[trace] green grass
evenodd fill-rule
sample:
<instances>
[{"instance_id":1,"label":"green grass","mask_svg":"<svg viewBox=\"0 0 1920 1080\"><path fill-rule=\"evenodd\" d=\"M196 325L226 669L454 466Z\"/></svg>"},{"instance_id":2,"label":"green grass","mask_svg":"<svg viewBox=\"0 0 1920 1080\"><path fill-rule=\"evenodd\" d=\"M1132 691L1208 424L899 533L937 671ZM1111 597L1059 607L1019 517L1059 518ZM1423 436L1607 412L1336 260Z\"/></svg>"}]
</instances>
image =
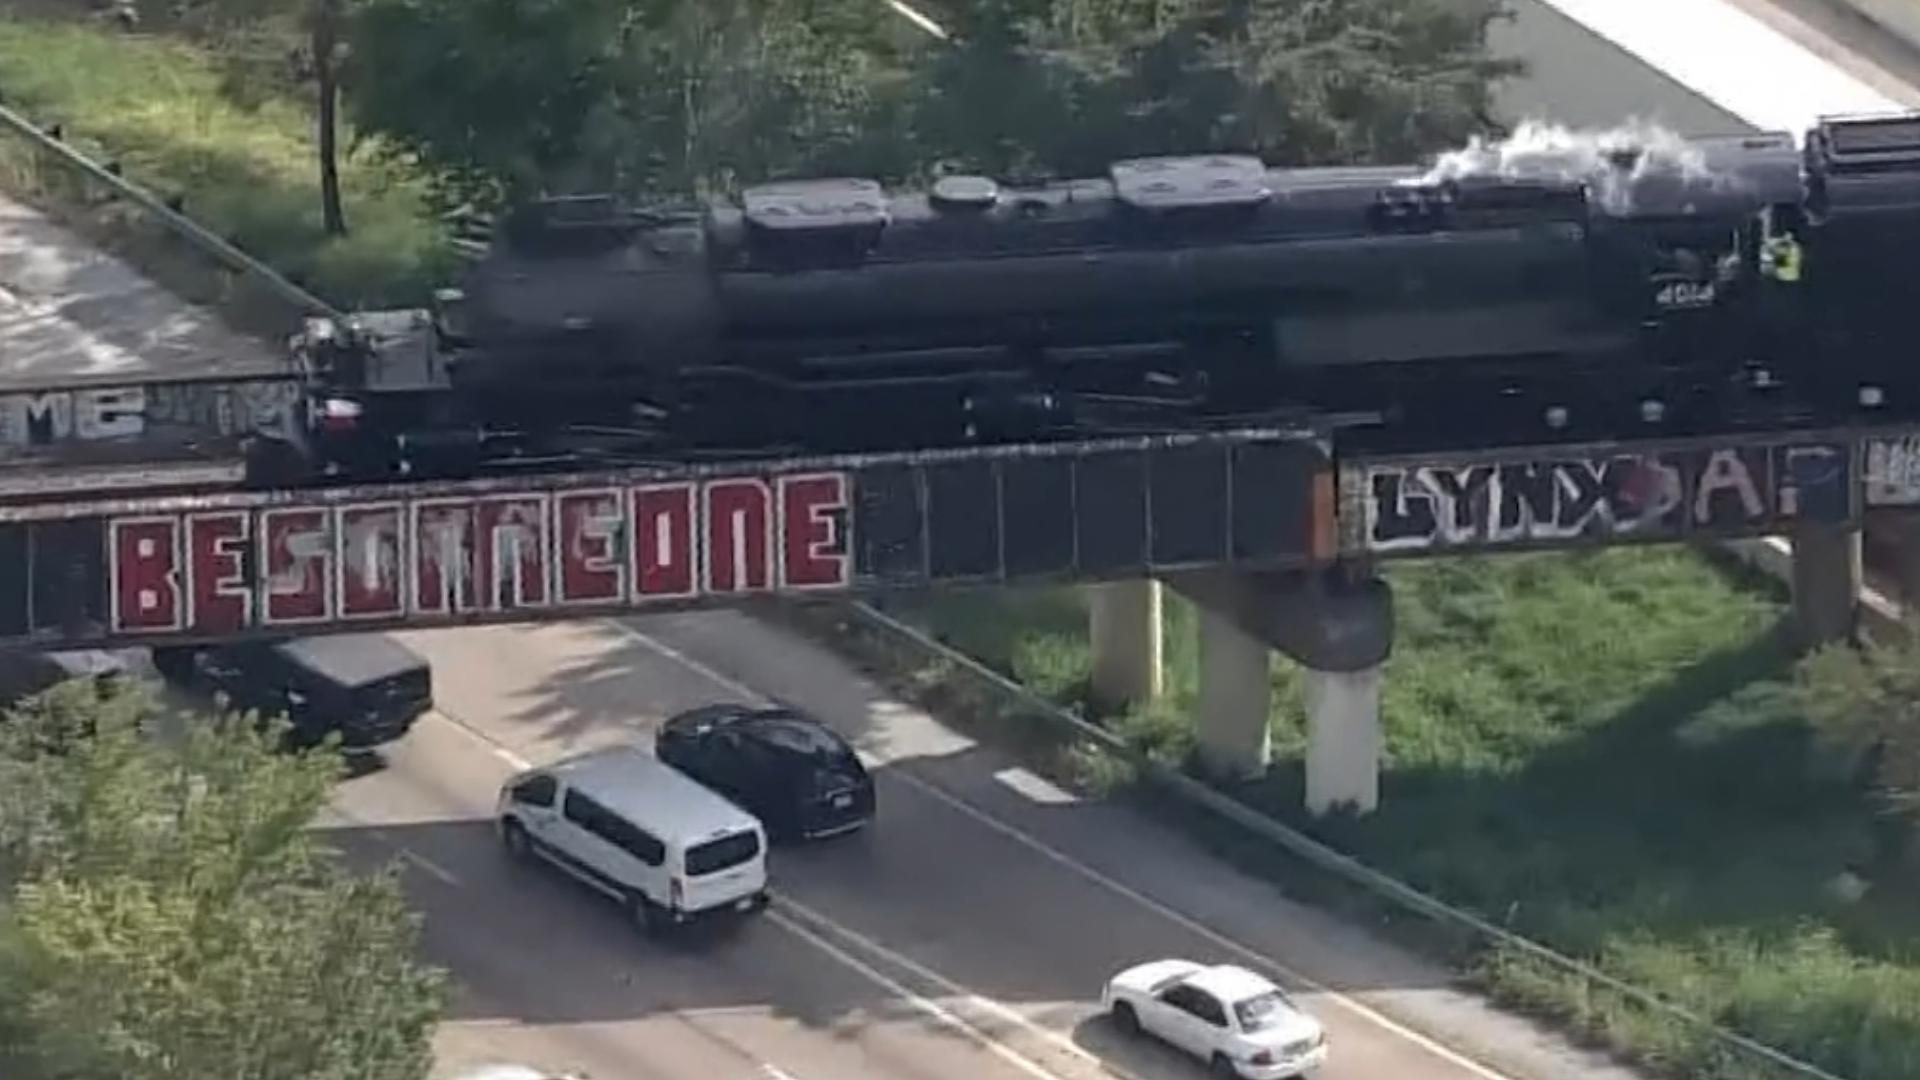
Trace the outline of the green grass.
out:
<instances>
[{"instance_id":1,"label":"green grass","mask_svg":"<svg viewBox=\"0 0 1920 1080\"><path fill-rule=\"evenodd\" d=\"M364 146L342 160L342 182L349 236L328 238L322 227L310 103L271 98L248 108L221 93L221 72L212 56L190 44L159 36L125 36L85 24L39 20L0 6L0 97L43 126L60 122L71 145L121 163L126 176L165 196L183 196L187 215L342 308L419 303L453 265L443 232L425 211L419 181ZM161 270L185 273L182 263L209 260L160 239L157 229L73 184L69 169L29 150L19 137L0 133L0 188L52 208L91 236L103 233L140 263L165 262ZM228 300L217 286L197 280L186 289L196 299ZM351 146L352 132L342 132L341 147Z\"/></svg>"},{"instance_id":2,"label":"green grass","mask_svg":"<svg viewBox=\"0 0 1920 1080\"><path fill-rule=\"evenodd\" d=\"M1419 887L1850 1078L1920 1077L1920 896L1889 879L1857 904L1829 899L1825 886L1841 871L1875 860L1875 815L1859 791L1824 778L1786 689L1794 668L1781 591L1680 549L1623 549L1604 552L1458 559L1391 566L1399 633L1382 692L1386 750L1382 809L1370 818L1312 821L1302 812L1304 724L1295 665L1279 657L1273 666L1275 763L1268 777L1234 794ZM1086 610L1076 589L1016 595L958 594L930 598L917 614L949 641L1060 701L1086 710ZM1583 1035L1691 1079L1760 1076L1752 1059L1725 1055L1696 1033L1513 956L1473 955L1473 975L1504 1001L1561 1018ZM1180 761L1190 750L1196 624L1189 604L1167 595L1168 701L1114 722L1130 740Z\"/></svg>"},{"instance_id":3,"label":"green grass","mask_svg":"<svg viewBox=\"0 0 1920 1080\"><path fill-rule=\"evenodd\" d=\"M1275 662L1275 769L1237 794L1420 886L1679 999L1731 1025L1860 1080L1920 1076L1920 972L1913 898L1892 893L1847 906L1825 899L1823 883L1875 850L1870 811L1854 791L1822 781L1809 767L1805 731L1780 691L1791 662L1776 631L1781 598L1739 586L1688 552L1636 549L1589 555L1454 560L1393 568L1400 633L1382 704L1388 751L1382 812L1362 821L1306 822L1299 813L1304 735L1296 668ZM443 233L426 217L419 182L365 148L342 162L350 236L329 239L321 228L308 104L273 99L250 109L221 96L217 65L189 44L27 17L0 3L0 97L42 123L62 122L71 143L120 162L128 175L166 195L183 195L190 215L341 306L419 303L452 266ZM1084 607L1071 590L1012 596L950 594L926 612L950 640L1064 702L1082 698L1087 667ZM49 207L188 295L246 309L250 297L233 280L10 138L0 136L0 187ZM1755 1077L1750 1061L1718 1056L1699 1038L1510 956L1478 956L1478 973L1505 999L1566 1017L1604 1043L1628 1048L1693 1078ZM1167 608L1170 695L1158 708L1112 721L1134 742L1172 760L1186 755L1196 683L1193 611L1172 597ZM933 705L980 716L998 709L1005 734L1035 729L944 667L920 668L910 689Z\"/></svg>"}]
</instances>

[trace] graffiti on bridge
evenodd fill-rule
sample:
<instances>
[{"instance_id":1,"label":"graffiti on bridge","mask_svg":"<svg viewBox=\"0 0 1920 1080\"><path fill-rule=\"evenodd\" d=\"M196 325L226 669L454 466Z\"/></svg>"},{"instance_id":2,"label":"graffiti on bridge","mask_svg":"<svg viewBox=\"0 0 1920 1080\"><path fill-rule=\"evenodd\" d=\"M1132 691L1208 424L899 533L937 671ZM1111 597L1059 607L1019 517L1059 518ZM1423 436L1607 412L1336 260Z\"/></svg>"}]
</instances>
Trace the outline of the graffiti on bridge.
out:
<instances>
[{"instance_id":1,"label":"graffiti on bridge","mask_svg":"<svg viewBox=\"0 0 1920 1080\"><path fill-rule=\"evenodd\" d=\"M562 609L608 609L737 594L846 588L851 578L849 477L833 472L638 484L621 488L555 490L317 505L291 505L114 518L108 527L109 629L115 635L171 634L214 635L254 629L296 629L336 623L456 621L466 616Z\"/></svg>"},{"instance_id":2,"label":"graffiti on bridge","mask_svg":"<svg viewBox=\"0 0 1920 1080\"><path fill-rule=\"evenodd\" d=\"M1843 440L1729 446L1698 446L1651 450L1569 451L1500 458L1485 454L1459 460L1362 462L1342 470L1342 511L1347 550L1377 554L1409 554L1478 549L1678 539L1693 534L1723 536L1763 534L1798 519L1843 523L1855 515L1853 447Z\"/></svg>"}]
</instances>

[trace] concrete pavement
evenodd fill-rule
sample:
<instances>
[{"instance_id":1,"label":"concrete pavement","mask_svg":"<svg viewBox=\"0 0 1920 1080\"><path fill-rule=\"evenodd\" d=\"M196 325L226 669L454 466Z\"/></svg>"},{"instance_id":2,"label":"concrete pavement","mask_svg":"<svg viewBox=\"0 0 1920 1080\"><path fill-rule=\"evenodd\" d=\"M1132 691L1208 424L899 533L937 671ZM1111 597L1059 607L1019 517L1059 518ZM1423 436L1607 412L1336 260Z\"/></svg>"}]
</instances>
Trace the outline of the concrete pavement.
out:
<instances>
[{"instance_id":1,"label":"concrete pavement","mask_svg":"<svg viewBox=\"0 0 1920 1080\"><path fill-rule=\"evenodd\" d=\"M1450 989L1444 973L1227 868L1170 831L1120 807L1079 801L918 711L889 700L824 650L736 613L721 611L625 620L398 634L434 662L440 710L388 754L387 768L341 785L331 826L350 848L384 857L403 852L432 958L454 971L460 998L440 1038L440 1076L483 1061L519 1061L606 1077L929 1078L1170 1080L1201 1075L1200 1066L1159 1047L1120 1039L1095 1007L1101 981L1128 962L1171 955L1245 963L1273 973L1328 1025L1334 1048L1326 1080L1624 1080L1630 1075ZM649 943L611 906L556 874L510 865L486 826L497 784L516 767L618 739L651 744L651 728L669 713L697 703L773 695L797 702L837 724L876 765L880 814L874 829L814 847L773 851L774 909L742 931L678 946Z\"/></svg>"}]
</instances>

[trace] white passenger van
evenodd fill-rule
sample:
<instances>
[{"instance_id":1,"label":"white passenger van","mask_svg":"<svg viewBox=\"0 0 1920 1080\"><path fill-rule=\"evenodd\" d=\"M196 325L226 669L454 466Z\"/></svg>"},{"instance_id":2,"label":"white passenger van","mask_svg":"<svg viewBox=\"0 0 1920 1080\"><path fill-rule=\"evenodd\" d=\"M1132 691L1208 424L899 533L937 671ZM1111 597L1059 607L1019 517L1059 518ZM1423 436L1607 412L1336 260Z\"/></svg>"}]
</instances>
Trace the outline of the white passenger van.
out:
<instances>
[{"instance_id":1,"label":"white passenger van","mask_svg":"<svg viewBox=\"0 0 1920 1080\"><path fill-rule=\"evenodd\" d=\"M496 808L502 842L515 857L539 857L622 903L650 934L711 916L759 911L767 905L766 840L762 822L731 802L639 749L620 746L586 752L516 774L501 787Z\"/></svg>"}]
</instances>

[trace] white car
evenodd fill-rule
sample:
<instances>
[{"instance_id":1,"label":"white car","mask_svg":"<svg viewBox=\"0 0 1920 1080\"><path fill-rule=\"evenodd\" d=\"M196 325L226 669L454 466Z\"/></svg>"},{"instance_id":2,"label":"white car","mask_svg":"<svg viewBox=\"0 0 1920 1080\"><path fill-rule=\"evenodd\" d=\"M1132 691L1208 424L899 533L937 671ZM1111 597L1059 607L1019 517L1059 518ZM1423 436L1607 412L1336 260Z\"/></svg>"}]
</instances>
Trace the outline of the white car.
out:
<instances>
[{"instance_id":1,"label":"white car","mask_svg":"<svg viewBox=\"0 0 1920 1080\"><path fill-rule=\"evenodd\" d=\"M1230 964L1208 966L1187 960L1166 959L1134 965L1111 978L1103 989L1101 1005L1128 1034L1144 1032L1205 1061L1216 1076L1263 1080L1300 1076L1324 1065L1329 1050L1323 1025L1299 1008L1283 990L1256 972Z\"/></svg>"}]
</instances>

